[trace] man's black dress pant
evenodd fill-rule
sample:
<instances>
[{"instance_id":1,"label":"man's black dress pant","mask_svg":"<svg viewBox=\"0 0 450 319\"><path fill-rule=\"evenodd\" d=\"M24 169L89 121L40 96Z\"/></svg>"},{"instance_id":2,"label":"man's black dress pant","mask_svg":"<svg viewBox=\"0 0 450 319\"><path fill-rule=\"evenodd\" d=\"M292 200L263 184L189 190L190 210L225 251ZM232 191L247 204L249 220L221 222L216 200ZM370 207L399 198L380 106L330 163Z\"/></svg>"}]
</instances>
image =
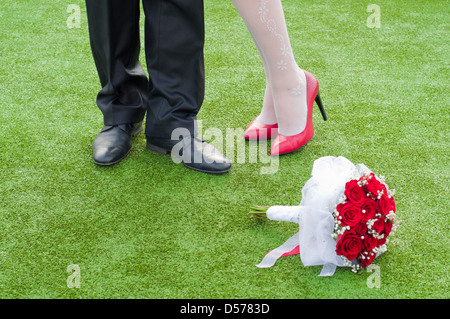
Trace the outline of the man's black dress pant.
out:
<instances>
[{"instance_id":1,"label":"man's black dress pant","mask_svg":"<svg viewBox=\"0 0 450 319\"><path fill-rule=\"evenodd\" d=\"M139 62L140 47L140 0L86 0L91 48L102 88L97 97L97 104L102 111L105 125L114 125L141 122L147 112L145 136L153 138L171 138L172 131L177 128L187 128L192 136L196 134L194 121L203 102L204 94L204 63L203 58L204 36L204 19L203 0L143 0L142 3L145 14L145 52L148 76Z\"/></svg>"}]
</instances>

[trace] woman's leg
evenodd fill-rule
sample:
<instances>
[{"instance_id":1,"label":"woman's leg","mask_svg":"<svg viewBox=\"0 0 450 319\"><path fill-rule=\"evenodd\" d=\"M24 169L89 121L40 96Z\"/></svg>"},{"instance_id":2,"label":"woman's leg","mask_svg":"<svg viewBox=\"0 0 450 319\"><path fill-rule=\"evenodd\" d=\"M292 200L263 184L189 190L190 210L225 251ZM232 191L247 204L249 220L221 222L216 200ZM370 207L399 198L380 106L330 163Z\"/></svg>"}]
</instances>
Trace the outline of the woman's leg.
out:
<instances>
[{"instance_id":1,"label":"woman's leg","mask_svg":"<svg viewBox=\"0 0 450 319\"><path fill-rule=\"evenodd\" d=\"M274 124L275 119L278 124L279 133L286 136L296 135L305 129L307 112L306 91L306 80L304 72L299 68L294 58L286 25L281 0L232 0L248 29L259 51L264 65L267 81L266 93L262 110L258 122L266 124Z\"/></svg>"}]
</instances>

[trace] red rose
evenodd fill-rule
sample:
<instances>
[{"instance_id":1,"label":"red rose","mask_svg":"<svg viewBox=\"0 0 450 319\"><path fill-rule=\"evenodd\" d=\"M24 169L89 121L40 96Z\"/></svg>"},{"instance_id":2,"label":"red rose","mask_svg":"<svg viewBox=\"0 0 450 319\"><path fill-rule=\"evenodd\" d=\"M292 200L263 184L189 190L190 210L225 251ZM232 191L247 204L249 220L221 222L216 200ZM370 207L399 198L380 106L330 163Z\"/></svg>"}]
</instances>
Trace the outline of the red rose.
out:
<instances>
[{"instance_id":1,"label":"red rose","mask_svg":"<svg viewBox=\"0 0 450 319\"><path fill-rule=\"evenodd\" d=\"M385 235L383 238L379 239L378 240L377 246L381 246L385 244L387 240L387 238Z\"/></svg>"},{"instance_id":2,"label":"red rose","mask_svg":"<svg viewBox=\"0 0 450 319\"><path fill-rule=\"evenodd\" d=\"M348 226L352 227L355 226L361 222L362 218L362 213L360 208L356 206L351 202L347 202L343 204L339 204L337 207L338 213L339 211L340 221L342 226Z\"/></svg>"},{"instance_id":3,"label":"red rose","mask_svg":"<svg viewBox=\"0 0 450 319\"><path fill-rule=\"evenodd\" d=\"M393 222L389 221L385 221L387 222L385 223L383 233L385 237L389 236L389 235L391 231L393 226Z\"/></svg>"},{"instance_id":4,"label":"red rose","mask_svg":"<svg viewBox=\"0 0 450 319\"><path fill-rule=\"evenodd\" d=\"M374 259L376 256L376 254L367 254L369 255L364 255L364 259L362 258L359 259L360 263L361 263L361 267L365 268L366 267L371 264Z\"/></svg>"},{"instance_id":5,"label":"red rose","mask_svg":"<svg viewBox=\"0 0 450 319\"><path fill-rule=\"evenodd\" d=\"M354 204L359 207L363 204L367 196L365 192L362 187L359 186L357 181L356 180L352 180L348 182L347 182L345 186L345 190L344 194L348 200Z\"/></svg>"},{"instance_id":6,"label":"red rose","mask_svg":"<svg viewBox=\"0 0 450 319\"><path fill-rule=\"evenodd\" d=\"M365 251L371 252L374 247L378 246L378 239L373 236L369 234L368 233L365 237L364 235L363 243L363 247Z\"/></svg>"},{"instance_id":7,"label":"red rose","mask_svg":"<svg viewBox=\"0 0 450 319\"><path fill-rule=\"evenodd\" d=\"M377 233L380 234L382 233L385 227L385 218L378 218L374 223L371 228L373 230Z\"/></svg>"},{"instance_id":8,"label":"red rose","mask_svg":"<svg viewBox=\"0 0 450 319\"><path fill-rule=\"evenodd\" d=\"M376 205L375 200L374 200L371 198L366 198L361 208L363 214L363 218L366 222L367 221L371 219L374 219L376 214Z\"/></svg>"},{"instance_id":9,"label":"red rose","mask_svg":"<svg viewBox=\"0 0 450 319\"><path fill-rule=\"evenodd\" d=\"M377 212L382 214L383 215L388 215L391 210L395 209L395 205L393 208L392 202L388 195L386 194L384 194L380 199L376 200L376 206Z\"/></svg>"},{"instance_id":10,"label":"red rose","mask_svg":"<svg viewBox=\"0 0 450 319\"><path fill-rule=\"evenodd\" d=\"M366 178L367 183L364 187L365 191L369 193L372 197L372 198L376 198L377 197L379 192L383 190L385 192L387 191L385 185L380 182L375 176L372 172L367 179Z\"/></svg>"},{"instance_id":11,"label":"red rose","mask_svg":"<svg viewBox=\"0 0 450 319\"><path fill-rule=\"evenodd\" d=\"M395 214L396 210L395 201L393 196L390 196L389 199L391 203L391 209Z\"/></svg>"},{"instance_id":12,"label":"red rose","mask_svg":"<svg viewBox=\"0 0 450 319\"><path fill-rule=\"evenodd\" d=\"M367 233L368 229L366 222L362 221L364 222L360 222L357 226L356 225L353 229L355 233L361 236L363 236Z\"/></svg>"},{"instance_id":13,"label":"red rose","mask_svg":"<svg viewBox=\"0 0 450 319\"><path fill-rule=\"evenodd\" d=\"M350 260L356 259L362 248L362 241L361 237L353 232L346 232L338 237L336 245L336 253L345 257Z\"/></svg>"}]
</instances>

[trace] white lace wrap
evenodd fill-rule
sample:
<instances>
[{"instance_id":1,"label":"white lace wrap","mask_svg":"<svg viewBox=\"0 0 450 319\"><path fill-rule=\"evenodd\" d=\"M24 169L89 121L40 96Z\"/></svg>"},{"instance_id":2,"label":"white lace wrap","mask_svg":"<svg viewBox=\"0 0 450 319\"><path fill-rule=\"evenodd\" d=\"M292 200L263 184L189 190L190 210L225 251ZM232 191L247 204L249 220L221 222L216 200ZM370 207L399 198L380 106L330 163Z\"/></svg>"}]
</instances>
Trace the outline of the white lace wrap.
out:
<instances>
[{"instance_id":1,"label":"white lace wrap","mask_svg":"<svg viewBox=\"0 0 450 319\"><path fill-rule=\"evenodd\" d=\"M271 206L267 212L267 217L272 220L294 222L299 224L299 232L293 236L283 245L268 253L258 267L263 268L271 267L282 254L290 251L300 244L300 257L304 266L311 266L324 265L319 276L332 276L337 266L343 267L347 266L341 257L336 254L336 241L331 237L334 230L334 218L332 214L344 193L346 182L352 179L356 179L364 174L372 172L363 164L354 165L347 158L327 156L317 159L314 163L311 176L302 189L302 199L299 206Z\"/></svg>"}]
</instances>

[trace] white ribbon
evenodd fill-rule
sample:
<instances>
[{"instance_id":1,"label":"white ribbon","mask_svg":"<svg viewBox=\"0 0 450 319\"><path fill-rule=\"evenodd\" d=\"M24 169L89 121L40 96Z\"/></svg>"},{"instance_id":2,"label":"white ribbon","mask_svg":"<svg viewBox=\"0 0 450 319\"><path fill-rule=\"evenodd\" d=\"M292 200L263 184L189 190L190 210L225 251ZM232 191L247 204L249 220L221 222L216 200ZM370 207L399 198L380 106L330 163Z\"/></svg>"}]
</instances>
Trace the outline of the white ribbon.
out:
<instances>
[{"instance_id":1,"label":"white ribbon","mask_svg":"<svg viewBox=\"0 0 450 319\"><path fill-rule=\"evenodd\" d=\"M299 233L296 233L283 244L277 248L276 248L268 253L259 264L255 265L259 268L269 268L273 266L276 262L282 255L291 251L299 244ZM321 272L318 276L331 276L335 273L336 265L329 263L323 265Z\"/></svg>"},{"instance_id":2,"label":"white ribbon","mask_svg":"<svg viewBox=\"0 0 450 319\"><path fill-rule=\"evenodd\" d=\"M257 265L256 266L260 268L268 268L273 266L276 262L283 254L292 251L298 244L299 246L299 234L297 233L287 240L284 244L273 250L268 253L261 262Z\"/></svg>"},{"instance_id":3,"label":"white ribbon","mask_svg":"<svg viewBox=\"0 0 450 319\"><path fill-rule=\"evenodd\" d=\"M335 272L337 266L335 264L327 263L328 264L324 264L324 266L323 266L320 274L318 275L321 276L332 276Z\"/></svg>"}]
</instances>

